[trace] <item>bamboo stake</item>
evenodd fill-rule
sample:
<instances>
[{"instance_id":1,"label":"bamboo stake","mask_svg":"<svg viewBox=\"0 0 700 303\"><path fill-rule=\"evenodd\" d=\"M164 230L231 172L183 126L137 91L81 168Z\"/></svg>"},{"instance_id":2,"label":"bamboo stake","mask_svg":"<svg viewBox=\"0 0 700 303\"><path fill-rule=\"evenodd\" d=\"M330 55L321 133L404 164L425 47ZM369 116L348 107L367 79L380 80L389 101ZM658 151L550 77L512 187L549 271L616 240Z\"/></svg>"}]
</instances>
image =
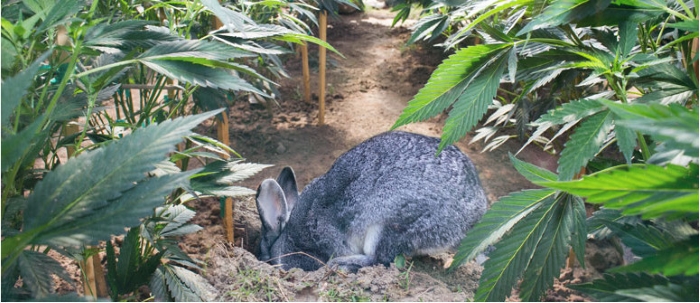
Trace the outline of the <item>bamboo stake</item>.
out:
<instances>
[{"instance_id":1,"label":"bamboo stake","mask_svg":"<svg viewBox=\"0 0 700 303\"><path fill-rule=\"evenodd\" d=\"M326 50L323 46L319 46L319 115L318 117L319 121L319 125L324 125L325 108L326 70ZM319 18L319 37L322 41L326 42L327 21L327 11L321 11Z\"/></svg>"},{"instance_id":2,"label":"bamboo stake","mask_svg":"<svg viewBox=\"0 0 700 303\"><path fill-rule=\"evenodd\" d=\"M311 100L310 75L309 67L308 50L308 46L307 42L302 42L304 43L300 46L301 50L302 62L302 67L304 86L304 101L310 104Z\"/></svg>"}]
</instances>

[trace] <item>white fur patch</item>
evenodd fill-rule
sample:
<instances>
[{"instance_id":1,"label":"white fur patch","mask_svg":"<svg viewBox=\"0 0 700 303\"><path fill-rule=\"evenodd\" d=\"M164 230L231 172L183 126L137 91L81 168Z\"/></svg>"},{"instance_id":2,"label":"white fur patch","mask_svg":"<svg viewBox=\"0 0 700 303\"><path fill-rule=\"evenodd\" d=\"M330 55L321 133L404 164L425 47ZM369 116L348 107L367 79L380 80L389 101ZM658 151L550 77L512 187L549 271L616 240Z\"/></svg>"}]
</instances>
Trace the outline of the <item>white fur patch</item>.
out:
<instances>
[{"instance_id":1,"label":"white fur patch","mask_svg":"<svg viewBox=\"0 0 700 303\"><path fill-rule=\"evenodd\" d=\"M381 237L381 234L383 229L383 225L375 224L377 225L372 225L367 228L364 239L363 254L370 256L374 255L378 244Z\"/></svg>"}]
</instances>

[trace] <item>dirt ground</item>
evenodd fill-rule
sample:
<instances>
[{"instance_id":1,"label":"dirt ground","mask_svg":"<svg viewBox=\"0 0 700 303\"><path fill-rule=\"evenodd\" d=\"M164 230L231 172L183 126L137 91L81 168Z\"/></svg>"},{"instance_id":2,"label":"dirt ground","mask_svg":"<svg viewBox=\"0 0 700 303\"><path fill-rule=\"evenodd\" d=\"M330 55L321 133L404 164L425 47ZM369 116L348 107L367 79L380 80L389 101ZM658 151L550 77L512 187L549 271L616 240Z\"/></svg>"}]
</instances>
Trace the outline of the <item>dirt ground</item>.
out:
<instances>
[{"instance_id":1,"label":"dirt ground","mask_svg":"<svg viewBox=\"0 0 700 303\"><path fill-rule=\"evenodd\" d=\"M328 42L340 51L345 58L330 53L327 82L325 125L319 126L317 101L307 103L302 100L301 59L291 58L285 63L291 78L280 81L281 96L276 104L264 107L239 101L229 109L231 146L250 162L276 165L243 182L244 186L254 189L265 178L274 178L284 166L293 166L300 188L327 171L338 156L367 138L388 130L397 119L408 102L427 81L431 73L445 56L441 49L428 46L405 46L411 31L404 27L390 28L393 12L373 9L368 12L341 16L337 19L329 19ZM465 265L452 274L442 268L449 255L414 258L409 268L375 266L361 269L357 274L341 274L322 268L315 272L292 270L288 272L258 261L251 252L256 249L260 226L254 198L237 199L235 206L235 247L225 243L218 202L206 200L195 206L198 212L193 222L206 228L184 239L182 246L185 251L206 263L205 276L218 290L216 300L233 301L461 301L472 300L482 268L474 262ZM514 170L508 159L508 152L516 153L521 143L512 140L495 151L481 154L483 143L468 144L473 133L455 144L470 157L478 168L483 185L491 202L511 192L535 187ZM588 299L567 289L564 284L588 281L599 275L597 271L619 262L613 250L589 242L588 265L584 271L579 265L565 271L544 299L548 301L582 301ZM402 130L433 136L440 136L445 115L424 122L403 126ZM519 154L519 158L553 170L556 166L556 158L531 146ZM317 48L311 48L312 90L317 91ZM509 300L518 300L516 291Z\"/></svg>"}]
</instances>

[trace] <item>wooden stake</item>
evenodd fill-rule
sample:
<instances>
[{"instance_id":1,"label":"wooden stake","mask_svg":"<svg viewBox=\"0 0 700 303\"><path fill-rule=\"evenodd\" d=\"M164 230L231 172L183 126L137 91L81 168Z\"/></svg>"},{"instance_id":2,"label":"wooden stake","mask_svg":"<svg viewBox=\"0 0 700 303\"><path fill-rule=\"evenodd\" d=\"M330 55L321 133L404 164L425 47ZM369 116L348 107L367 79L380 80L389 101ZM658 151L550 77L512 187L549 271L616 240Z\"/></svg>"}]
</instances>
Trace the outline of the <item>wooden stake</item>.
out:
<instances>
[{"instance_id":1,"label":"wooden stake","mask_svg":"<svg viewBox=\"0 0 700 303\"><path fill-rule=\"evenodd\" d=\"M224 217L223 223L226 233L226 238L229 243L234 243L233 214L233 200L230 196L225 198Z\"/></svg>"},{"instance_id":2,"label":"wooden stake","mask_svg":"<svg viewBox=\"0 0 700 303\"><path fill-rule=\"evenodd\" d=\"M311 100L310 75L309 66L308 51L308 47L307 42L302 42L304 43L300 46L301 50L302 62L302 67L304 86L304 101L310 104Z\"/></svg>"},{"instance_id":3,"label":"wooden stake","mask_svg":"<svg viewBox=\"0 0 700 303\"><path fill-rule=\"evenodd\" d=\"M223 215L223 226L225 230L227 240L230 244L234 242L233 215L233 199L230 197L226 197L223 204L223 208L221 211ZM229 122L226 112L221 113L222 119L217 122L217 136L219 141L228 146L230 145L229 134ZM224 158L229 159L229 154L224 154Z\"/></svg>"},{"instance_id":4,"label":"wooden stake","mask_svg":"<svg viewBox=\"0 0 700 303\"><path fill-rule=\"evenodd\" d=\"M319 115L318 117L319 121L319 125L324 125L325 107L326 65L326 50L323 46L319 46ZM321 11L319 18L319 37L322 41L326 42L327 21L327 11Z\"/></svg>"},{"instance_id":5,"label":"wooden stake","mask_svg":"<svg viewBox=\"0 0 700 303\"><path fill-rule=\"evenodd\" d=\"M95 254L80 262L85 275L83 278L84 296L91 296L94 298L103 298L108 296L106 280L99 256L99 254Z\"/></svg>"},{"instance_id":6,"label":"wooden stake","mask_svg":"<svg viewBox=\"0 0 700 303\"><path fill-rule=\"evenodd\" d=\"M217 134L218 140L227 146L231 145L230 144L229 137L229 126L228 117L226 112L222 112L221 114L222 118L221 120L217 122ZM230 157L228 153L221 154L225 159L229 159L229 157Z\"/></svg>"}]
</instances>

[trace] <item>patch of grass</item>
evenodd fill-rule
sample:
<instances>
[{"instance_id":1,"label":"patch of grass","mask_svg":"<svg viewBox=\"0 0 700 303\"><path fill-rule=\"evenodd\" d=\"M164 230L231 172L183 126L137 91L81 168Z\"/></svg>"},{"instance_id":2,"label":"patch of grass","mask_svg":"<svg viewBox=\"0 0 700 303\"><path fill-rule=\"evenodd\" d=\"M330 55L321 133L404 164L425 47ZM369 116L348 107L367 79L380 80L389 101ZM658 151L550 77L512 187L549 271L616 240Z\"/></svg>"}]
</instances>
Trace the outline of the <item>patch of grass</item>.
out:
<instances>
[{"instance_id":1,"label":"patch of grass","mask_svg":"<svg viewBox=\"0 0 700 303\"><path fill-rule=\"evenodd\" d=\"M411 269L413 268L414 262L409 260L408 265L408 269L407 267L405 271L402 271L399 275L399 285L407 291L409 290L411 279Z\"/></svg>"},{"instance_id":2,"label":"patch of grass","mask_svg":"<svg viewBox=\"0 0 700 303\"><path fill-rule=\"evenodd\" d=\"M332 282L334 281L329 281L328 288L320 292L319 291L319 295L324 301L337 302L368 302L372 299L367 295L355 285L349 287L337 285Z\"/></svg>"},{"instance_id":3,"label":"patch of grass","mask_svg":"<svg viewBox=\"0 0 700 303\"><path fill-rule=\"evenodd\" d=\"M276 288L272 277L263 274L257 270L249 269L251 270L241 270L236 273L231 273L230 275L234 280L233 290L226 292L226 296L227 296L234 301L269 301L277 300L279 289Z\"/></svg>"}]
</instances>

